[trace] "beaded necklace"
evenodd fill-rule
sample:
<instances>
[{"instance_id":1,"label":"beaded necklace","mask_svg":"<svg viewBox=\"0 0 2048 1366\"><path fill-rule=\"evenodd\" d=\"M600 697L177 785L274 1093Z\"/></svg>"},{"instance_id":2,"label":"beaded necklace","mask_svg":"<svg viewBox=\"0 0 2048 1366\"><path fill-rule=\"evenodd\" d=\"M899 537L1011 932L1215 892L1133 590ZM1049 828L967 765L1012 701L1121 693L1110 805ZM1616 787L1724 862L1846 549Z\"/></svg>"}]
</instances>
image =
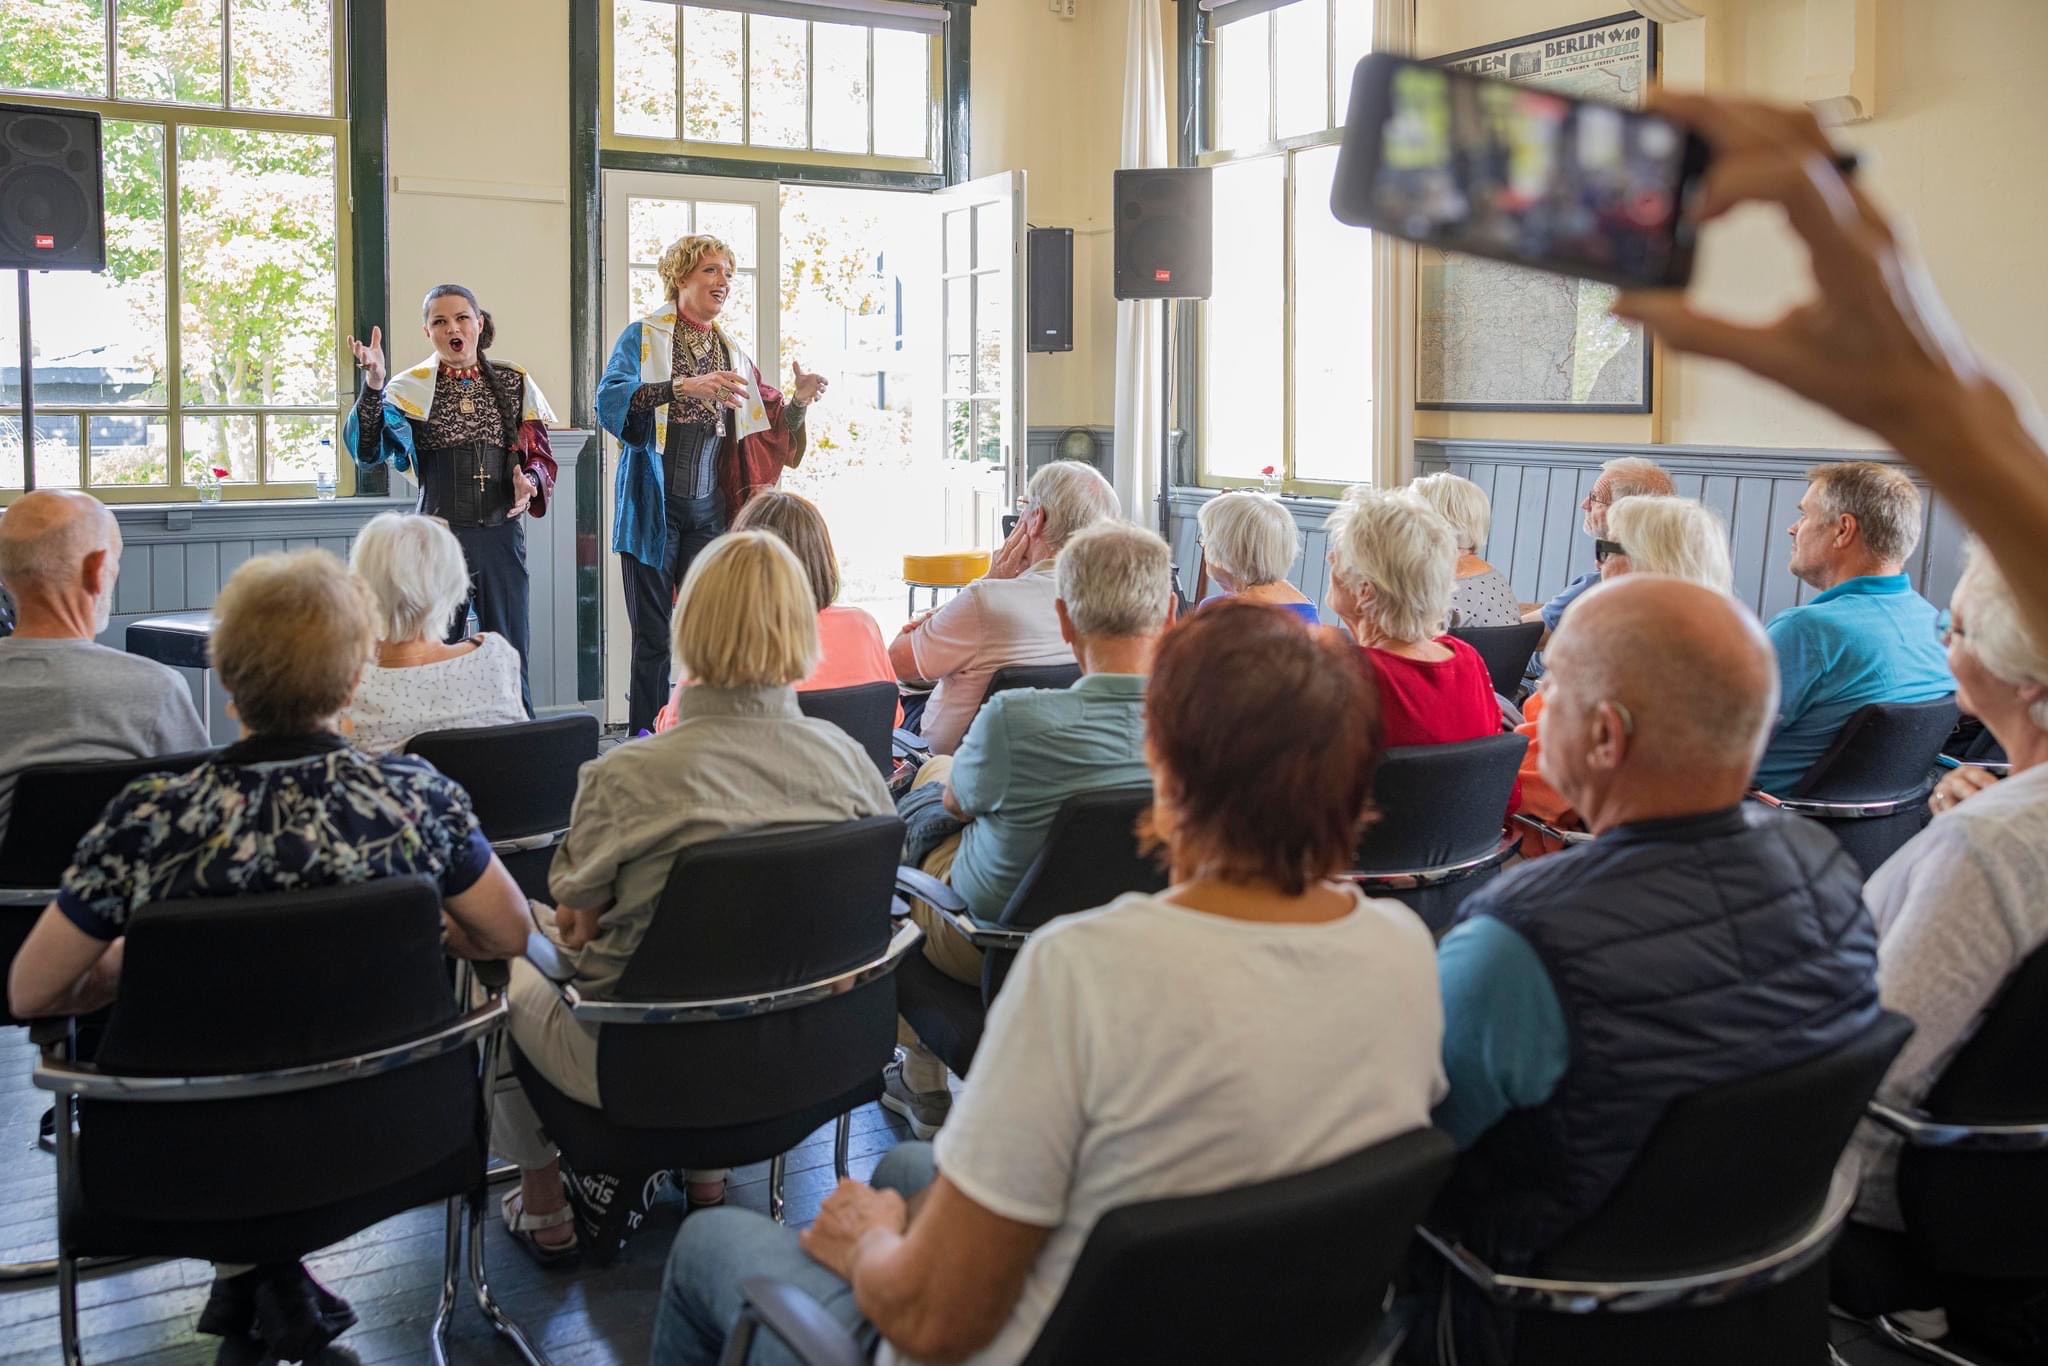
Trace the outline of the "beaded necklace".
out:
<instances>
[{"instance_id":1,"label":"beaded necklace","mask_svg":"<svg viewBox=\"0 0 2048 1366\"><path fill-rule=\"evenodd\" d=\"M466 415L475 413L475 405L472 392L479 382L480 368L474 366L464 369L460 369L443 364L443 368L446 373L458 386L460 412Z\"/></svg>"}]
</instances>

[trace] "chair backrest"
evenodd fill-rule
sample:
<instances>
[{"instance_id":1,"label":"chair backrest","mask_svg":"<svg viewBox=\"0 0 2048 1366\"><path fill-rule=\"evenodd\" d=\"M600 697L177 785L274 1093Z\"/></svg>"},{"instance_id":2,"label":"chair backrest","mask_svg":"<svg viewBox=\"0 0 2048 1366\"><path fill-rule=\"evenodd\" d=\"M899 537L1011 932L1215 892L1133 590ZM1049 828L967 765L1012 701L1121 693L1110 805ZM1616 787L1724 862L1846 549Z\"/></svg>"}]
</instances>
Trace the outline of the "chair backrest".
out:
<instances>
[{"instance_id":1,"label":"chair backrest","mask_svg":"<svg viewBox=\"0 0 2048 1366\"><path fill-rule=\"evenodd\" d=\"M903 840L903 823L892 814L823 827L735 837L691 846L679 854L645 936L622 975L613 999L630 1001L724 999L788 988L835 974L882 956L890 938L894 875ZM598 1073L607 1121L623 1127L676 1128L735 1125L772 1118L850 1090L875 1073L893 1046L896 999L893 975L811 1006L702 1024L600 1026Z\"/></svg>"},{"instance_id":2,"label":"chair backrest","mask_svg":"<svg viewBox=\"0 0 2048 1366\"><path fill-rule=\"evenodd\" d=\"M440 893L426 877L408 877L302 891L156 903L141 909L129 922L119 995L94 1062L105 1071L158 1076L238 1074L352 1057L431 1032L457 1016L441 944ZM135 1218L212 1221L301 1209L383 1188L475 1138L481 1117L474 1052L464 1052L311 1092L190 1104L81 1103L81 1154L91 1199ZM193 1180L194 1172L218 1173L218 1180Z\"/></svg>"},{"instance_id":3,"label":"chair backrest","mask_svg":"<svg viewBox=\"0 0 2048 1366\"><path fill-rule=\"evenodd\" d=\"M1387 871L1438 868L1492 852L1501 840L1508 804L1529 741L1518 734L1501 734L1452 744L1398 747L1387 750L1375 779L1375 805L1379 814L1362 837L1355 863L1357 871Z\"/></svg>"},{"instance_id":4,"label":"chair backrest","mask_svg":"<svg viewBox=\"0 0 2048 1366\"><path fill-rule=\"evenodd\" d=\"M405 752L422 757L469 794L483 834L493 841L513 840L559 831L569 826L580 766L597 757L599 729L595 716L581 712L560 717L498 726L435 731L413 736Z\"/></svg>"},{"instance_id":5,"label":"chair backrest","mask_svg":"<svg viewBox=\"0 0 2048 1366\"><path fill-rule=\"evenodd\" d=\"M1575 1279L1650 1278L1715 1268L1775 1249L1812 1225L1825 1203L1834 1169L1872 1094L1913 1029L1906 1017L1886 1011L1872 1028L1845 1046L1789 1067L1698 1091L1671 1103L1610 1198L1544 1258L1536 1274Z\"/></svg>"},{"instance_id":6,"label":"chair backrest","mask_svg":"<svg viewBox=\"0 0 2048 1366\"><path fill-rule=\"evenodd\" d=\"M1925 702L1869 704L1850 715L1830 748L1785 795L1790 798L1842 801L1887 801L1909 796L1932 787L1931 771L1960 714L1952 696Z\"/></svg>"},{"instance_id":7,"label":"chair backrest","mask_svg":"<svg viewBox=\"0 0 2048 1366\"><path fill-rule=\"evenodd\" d=\"M1153 800L1150 785L1095 790L1068 797L1057 810L1044 844L998 917L1004 925L1032 930L1059 916L1103 906L1125 893L1157 891L1167 886L1167 873L1156 857L1139 852L1136 825Z\"/></svg>"},{"instance_id":8,"label":"chair backrest","mask_svg":"<svg viewBox=\"0 0 2048 1366\"><path fill-rule=\"evenodd\" d=\"M1481 657L1497 694L1513 700L1522 687L1524 676L1545 628L1540 621L1504 626L1454 628L1446 633L1472 647Z\"/></svg>"},{"instance_id":9,"label":"chair backrest","mask_svg":"<svg viewBox=\"0 0 2048 1366\"><path fill-rule=\"evenodd\" d=\"M983 695L982 704L998 693L1006 690L1031 688L1056 690L1071 687L1081 676L1078 662L1036 666L1014 665L997 669L990 678Z\"/></svg>"},{"instance_id":10,"label":"chair backrest","mask_svg":"<svg viewBox=\"0 0 2048 1366\"><path fill-rule=\"evenodd\" d=\"M896 685L885 680L835 689L797 692L796 699L804 716L831 722L861 744L886 779L892 774L894 765L892 742L899 697Z\"/></svg>"},{"instance_id":11,"label":"chair backrest","mask_svg":"<svg viewBox=\"0 0 2048 1366\"><path fill-rule=\"evenodd\" d=\"M1283 1362L1296 1366L1348 1366L1362 1360L1379 1327L1387 1287L1411 1240L1414 1225L1448 1174L1454 1155L1450 1138L1436 1130L1418 1128L1314 1170L1238 1189L1137 1203L1108 1211L1091 1231L1062 1294L1025 1361L1034 1366L1152 1361L1194 1366L1206 1363Z\"/></svg>"},{"instance_id":12,"label":"chair backrest","mask_svg":"<svg viewBox=\"0 0 2048 1366\"><path fill-rule=\"evenodd\" d=\"M17 777L9 822L0 843L0 887L55 887L68 867L78 842L99 820L108 804L133 781L152 774L184 772L213 757L214 750L161 756L43 765L23 769Z\"/></svg>"}]
</instances>

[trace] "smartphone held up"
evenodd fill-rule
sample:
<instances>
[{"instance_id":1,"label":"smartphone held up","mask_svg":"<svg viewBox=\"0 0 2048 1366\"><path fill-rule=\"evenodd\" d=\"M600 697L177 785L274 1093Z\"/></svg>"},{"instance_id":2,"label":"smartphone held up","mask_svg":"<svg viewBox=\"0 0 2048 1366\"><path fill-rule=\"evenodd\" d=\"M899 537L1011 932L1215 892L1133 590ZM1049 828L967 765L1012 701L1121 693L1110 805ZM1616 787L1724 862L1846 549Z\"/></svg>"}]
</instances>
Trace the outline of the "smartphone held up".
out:
<instances>
[{"instance_id":1,"label":"smartphone held up","mask_svg":"<svg viewBox=\"0 0 2048 1366\"><path fill-rule=\"evenodd\" d=\"M1632 288L1683 287L1690 279L1696 225L1689 209L1710 157L1705 142L1665 117L1380 53L1358 63L1332 195L1332 209L1338 220L1426 244Z\"/></svg>"}]
</instances>

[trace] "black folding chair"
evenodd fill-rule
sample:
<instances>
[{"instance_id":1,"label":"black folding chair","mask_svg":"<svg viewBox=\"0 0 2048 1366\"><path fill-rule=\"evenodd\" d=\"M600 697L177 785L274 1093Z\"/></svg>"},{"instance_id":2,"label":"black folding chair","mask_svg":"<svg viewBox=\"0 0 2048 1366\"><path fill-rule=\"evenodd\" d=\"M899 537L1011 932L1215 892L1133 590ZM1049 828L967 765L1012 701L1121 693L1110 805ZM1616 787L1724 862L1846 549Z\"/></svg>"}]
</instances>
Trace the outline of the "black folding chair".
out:
<instances>
[{"instance_id":1,"label":"black folding chair","mask_svg":"<svg viewBox=\"0 0 2048 1366\"><path fill-rule=\"evenodd\" d=\"M899 695L896 684L884 681L827 690L797 692L798 708L808 717L830 721L861 744L886 780L893 775L895 763L896 723Z\"/></svg>"},{"instance_id":2,"label":"black folding chair","mask_svg":"<svg viewBox=\"0 0 2048 1366\"><path fill-rule=\"evenodd\" d=\"M567 835L580 767L598 756L599 725L593 715L578 713L559 717L498 726L437 731L415 735L407 744L406 753L425 759L468 793L480 827L523 892L531 898L552 905L546 879L554 850Z\"/></svg>"},{"instance_id":3,"label":"black folding chair","mask_svg":"<svg viewBox=\"0 0 2048 1366\"><path fill-rule=\"evenodd\" d=\"M1522 688L1525 674L1545 628L1540 621L1506 626L1453 628L1447 634L1469 645L1479 654L1487 669L1495 693L1512 701Z\"/></svg>"},{"instance_id":4,"label":"black folding chair","mask_svg":"<svg viewBox=\"0 0 2048 1366\"><path fill-rule=\"evenodd\" d=\"M438 890L425 878L401 878L317 890L152 904L130 920L119 998L91 1063L47 1057L35 1068L34 1083L58 1096L59 1308L64 1360L80 1362L77 1288L80 1259L97 1254L195 1258L234 1263L292 1262L411 1207L445 1201L447 1220L442 1284L428 1349L441 1363L458 1283L462 1206L468 1206L469 1272L479 1308L531 1364L547 1360L497 1307L486 1282L482 1233L486 1115L481 1044L503 1026L503 999L459 1015L447 986Z\"/></svg>"},{"instance_id":5,"label":"black folding chair","mask_svg":"<svg viewBox=\"0 0 2048 1366\"><path fill-rule=\"evenodd\" d=\"M922 872L906 869L898 874L905 888L927 902L984 954L980 988L948 978L920 954L907 961L899 975L899 1009L925 1045L957 1074L965 1077L980 1040L987 1011L1030 933L1056 917L1106 905L1127 892L1158 891L1167 885L1165 870L1156 859L1139 851L1135 825L1153 800L1150 785L1086 791L1065 799L1048 830L1046 842L994 922L971 918L964 899L949 886Z\"/></svg>"},{"instance_id":6,"label":"black folding chair","mask_svg":"<svg viewBox=\"0 0 2048 1366\"><path fill-rule=\"evenodd\" d=\"M783 1155L821 1125L837 1121L835 1165L847 1172L850 1112L880 1096L882 1070L893 1054L897 1008L895 972L923 935L914 924L892 920L903 825L892 815L830 826L724 839L688 847L676 858L659 906L612 999L591 1000L564 984L562 993L577 1021L597 1027L599 1108L562 1094L513 1044L513 1064L532 1104L571 1169L612 1174L631 1191L658 1171L730 1167L770 1158L770 1212L781 1219ZM624 1199L614 1201L591 1233L585 1254L600 1266L614 1259L632 1213Z\"/></svg>"},{"instance_id":7,"label":"black folding chair","mask_svg":"<svg viewBox=\"0 0 2048 1366\"><path fill-rule=\"evenodd\" d=\"M1452 1168L1452 1142L1440 1131L1417 1128L1317 1169L1240 1188L1129 1204L1106 1212L1091 1231L1065 1288L1025 1359L1024 1366L1120 1366L1141 1361L1196 1366L1285 1363L1289 1366L1358 1366L1380 1345L1388 1288L1410 1242L1412 1228ZM741 1366L762 1327L785 1343L805 1366L851 1366L865 1359L849 1335L803 1292L785 1283L757 1277L744 1283L745 1304L720 1366Z\"/></svg>"},{"instance_id":8,"label":"black folding chair","mask_svg":"<svg viewBox=\"0 0 2048 1366\"><path fill-rule=\"evenodd\" d=\"M1924 827L1928 818L1927 801L1938 779L1937 758L1956 724L1959 712L1952 696L1919 703L1881 703L1864 706L1848 718L1831 747L1782 798L1752 789L1753 799L1820 821L1828 827L1868 876Z\"/></svg>"},{"instance_id":9,"label":"black folding chair","mask_svg":"<svg viewBox=\"0 0 2048 1366\"><path fill-rule=\"evenodd\" d=\"M988 699L1001 692L1013 689L1040 689L1061 690L1071 687L1081 676L1079 663L1060 663L1048 665L1012 665L997 669L990 678L983 695L981 705L985 705Z\"/></svg>"},{"instance_id":10,"label":"black folding chair","mask_svg":"<svg viewBox=\"0 0 2048 1366\"><path fill-rule=\"evenodd\" d=\"M1348 877L1371 895L1391 897L1411 906L1437 934L1447 927L1464 899L1493 878L1519 845L1519 836L1506 833L1507 809L1528 743L1525 736L1507 733L1449 744L1388 749L1375 777L1376 818L1365 831Z\"/></svg>"},{"instance_id":11,"label":"black folding chair","mask_svg":"<svg viewBox=\"0 0 2048 1366\"><path fill-rule=\"evenodd\" d=\"M1828 1340L1825 1256L1855 1197L1854 1175L1835 1168L1863 1108L1913 1028L1904 1017L1886 1012L1869 1032L1837 1050L1774 1072L1702 1090L1671 1104L1614 1194L1535 1266L1497 1269L1453 1236L1424 1226L1421 1236L1488 1302L1503 1325L1515 1366L1731 1366L1811 1366L1826 1359Z\"/></svg>"}]
</instances>

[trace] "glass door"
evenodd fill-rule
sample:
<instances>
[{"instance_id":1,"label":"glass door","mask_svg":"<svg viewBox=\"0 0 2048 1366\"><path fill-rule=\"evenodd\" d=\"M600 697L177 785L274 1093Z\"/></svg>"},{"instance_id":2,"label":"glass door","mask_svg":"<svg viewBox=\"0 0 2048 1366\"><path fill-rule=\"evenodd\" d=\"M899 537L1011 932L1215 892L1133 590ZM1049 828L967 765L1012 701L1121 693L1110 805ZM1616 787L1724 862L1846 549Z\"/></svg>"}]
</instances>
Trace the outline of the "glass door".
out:
<instances>
[{"instance_id":1,"label":"glass door","mask_svg":"<svg viewBox=\"0 0 2048 1366\"><path fill-rule=\"evenodd\" d=\"M1024 274L1020 263L1025 231L1025 175L1022 171L996 174L939 191L934 195L938 224L937 334L942 337L943 541L948 548L993 547L1001 542L1000 518L1024 487L1024 348L1016 342L1024 304Z\"/></svg>"}]
</instances>

